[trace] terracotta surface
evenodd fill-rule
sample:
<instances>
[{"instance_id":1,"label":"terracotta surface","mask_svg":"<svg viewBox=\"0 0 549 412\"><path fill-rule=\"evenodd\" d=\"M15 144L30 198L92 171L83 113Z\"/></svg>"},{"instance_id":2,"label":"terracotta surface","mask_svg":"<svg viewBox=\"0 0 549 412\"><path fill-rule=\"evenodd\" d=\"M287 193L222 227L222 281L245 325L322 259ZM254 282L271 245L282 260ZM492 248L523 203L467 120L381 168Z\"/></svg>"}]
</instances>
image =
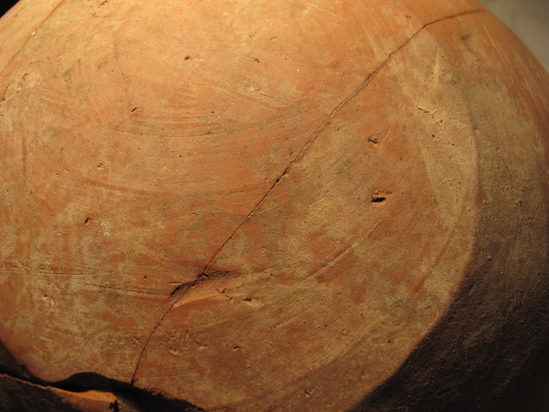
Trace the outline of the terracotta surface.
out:
<instances>
[{"instance_id":1,"label":"terracotta surface","mask_svg":"<svg viewBox=\"0 0 549 412\"><path fill-rule=\"evenodd\" d=\"M393 410L414 402L415 407L469 405L473 395L460 388L484 388L474 402L486 405L506 389L543 347L548 325L549 76L517 39L487 11L473 1L227 1L173 2L54 0L37 2L22 0L0 22L0 233L0 339L7 349L1 364L14 375L53 386L82 372L186 402L206 410ZM405 380L408 396L385 389Z\"/></svg>"}]
</instances>

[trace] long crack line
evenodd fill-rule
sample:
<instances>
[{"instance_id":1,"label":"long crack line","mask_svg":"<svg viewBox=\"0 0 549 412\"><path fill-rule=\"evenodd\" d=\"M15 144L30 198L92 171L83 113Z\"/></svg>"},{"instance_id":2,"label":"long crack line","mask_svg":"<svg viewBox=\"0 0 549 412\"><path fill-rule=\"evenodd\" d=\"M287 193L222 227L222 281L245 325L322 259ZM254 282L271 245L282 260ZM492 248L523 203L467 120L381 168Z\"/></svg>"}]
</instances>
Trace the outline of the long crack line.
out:
<instances>
[{"instance_id":1,"label":"long crack line","mask_svg":"<svg viewBox=\"0 0 549 412\"><path fill-rule=\"evenodd\" d=\"M278 184L283 177L288 174L293 165L303 159L304 155L308 152L313 144L324 130L329 126L334 115L365 89L376 75L384 68L395 55L427 27L445 20L457 18L465 15L481 13L486 13L485 9L478 9L446 16L425 24L396 49L372 72L364 79L358 87L354 90L332 110L319 127L313 132L311 136L296 156L288 165L281 174L268 189L264 196L258 201L249 214L245 217L231 234L222 244L205 266L201 274L193 281L184 283L175 288L171 295L173 301L161 317L154 327L143 345L138 361L131 380L131 385L134 386L135 379L142 359L151 339L156 332L162 322L173 308L186 294L190 289L202 281L208 278L206 274L215 259L240 229L256 212Z\"/></svg>"},{"instance_id":2,"label":"long crack line","mask_svg":"<svg viewBox=\"0 0 549 412\"><path fill-rule=\"evenodd\" d=\"M358 87L354 90L332 110L319 127L313 132L311 136L296 156L288 165L280 175L269 188L265 194L256 204L251 211L241 222L231 234L223 243L204 268L203 272L207 273L212 263L222 250L232 239L244 224L254 215L261 206L265 200L278 184L283 177L288 174L293 165L303 159L304 155L308 152L313 144L324 130L329 126L334 115L365 89L371 81L388 63L395 55L422 31L427 27L444 20L456 18L465 15L485 12L485 10L475 10L464 12L444 17L425 24L419 29L399 47L389 54L387 58L371 73L364 79Z\"/></svg>"},{"instance_id":3,"label":"long crack line","mask_svg":"<svg viewBox=\"0 0 549 412\"><path fill-rule=\"evenodd\" d=\"M143 345L130 383L133 387L134 385L135 379L143 357L146 350L151 339L162 322L178 301L185 295L187 291L198 283L201 279L203 278L199 277L192 281L184 283L178 286L174 289L170 295L172 302L163 314L155 325L151 332L148 336Z\"/></svg>"}]
</instances>

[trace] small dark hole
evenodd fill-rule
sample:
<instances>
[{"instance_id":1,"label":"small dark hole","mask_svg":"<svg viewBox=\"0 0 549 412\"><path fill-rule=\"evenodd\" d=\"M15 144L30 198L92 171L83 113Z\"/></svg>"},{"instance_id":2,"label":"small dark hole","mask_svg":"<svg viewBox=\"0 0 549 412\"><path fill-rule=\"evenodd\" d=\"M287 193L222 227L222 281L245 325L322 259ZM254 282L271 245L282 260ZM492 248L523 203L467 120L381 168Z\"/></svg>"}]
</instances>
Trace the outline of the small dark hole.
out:
<instances>
[{"instance_id":1,"label":"small dark hole","mask_svg":"<svg viewBox=\"0 0 549 412\"><path fill-rule=\"evenodd\" d=\"M190 60L191 58L192 57L188 55L183 59L186 60Z\"/></svg>"},{"instance_id":2,"label":"small dark hole","mask_svg":"<svg viewBox=\"0 0 549 412\"><path fill-rule=\"evenodd\" d=\"M371 201L373 203L380 203L385 202L387 198L384 196L372 196Z\"/></svg>"},{"instance_id":3,"label":"small dark hole","mask_svg":"<svg viewBox=\"0 0 549 412\"><path fill-rule=\"evenodd\" d=\"M84 224L89 224L89 223L91 220L90 216L89 218L88 216L85 220Z\"/></svg>"}]
</instances>

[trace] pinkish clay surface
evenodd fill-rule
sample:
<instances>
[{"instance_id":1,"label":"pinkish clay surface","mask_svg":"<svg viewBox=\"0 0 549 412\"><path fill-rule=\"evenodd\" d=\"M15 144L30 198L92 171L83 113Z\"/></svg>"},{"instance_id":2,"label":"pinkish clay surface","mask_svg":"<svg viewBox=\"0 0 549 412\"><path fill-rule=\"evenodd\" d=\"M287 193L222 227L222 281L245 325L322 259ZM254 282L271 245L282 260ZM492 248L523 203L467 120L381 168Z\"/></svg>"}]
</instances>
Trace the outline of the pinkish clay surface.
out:
<instances>
[{"instance_id":1,"label":"pinkish clay surface","mask_svg":"<svg viewBox=\"0 0 549 412\"><path fill-rule=\"evenodd\" d=\"M242 1L141 1L21 0L0 22L0 232L0 322L2 397L18 397L10 386L33 385L72 408L135 408L135 393L172 410L241 411L462 410L493 405L543 349L548 315L549 74L495 17L474 1ZM69 391L99 389L90 399Z\"/></svg>"}]
</instances>

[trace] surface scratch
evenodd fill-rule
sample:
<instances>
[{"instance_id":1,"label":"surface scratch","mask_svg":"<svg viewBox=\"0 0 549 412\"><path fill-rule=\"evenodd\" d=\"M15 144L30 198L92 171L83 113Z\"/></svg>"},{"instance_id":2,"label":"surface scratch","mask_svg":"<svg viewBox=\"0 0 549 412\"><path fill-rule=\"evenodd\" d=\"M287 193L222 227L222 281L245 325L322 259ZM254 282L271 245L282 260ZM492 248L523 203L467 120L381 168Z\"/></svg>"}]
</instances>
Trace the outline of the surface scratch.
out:
<instances>
[{"instance_id":1,"label":"surface scratch","mask_svg":"<svg viewBox=\"0 0 549 412\"><path fill-rule=\"evenodd\" d=\"M157 296L169 296L168 294L164 293L160 293L141 291L122 288L119 288L113 287L97 284L84 283L84 285L97 288L111 290L115 291L118 293L123 293L133 295Z\"/></svg>"}]
</instances>

